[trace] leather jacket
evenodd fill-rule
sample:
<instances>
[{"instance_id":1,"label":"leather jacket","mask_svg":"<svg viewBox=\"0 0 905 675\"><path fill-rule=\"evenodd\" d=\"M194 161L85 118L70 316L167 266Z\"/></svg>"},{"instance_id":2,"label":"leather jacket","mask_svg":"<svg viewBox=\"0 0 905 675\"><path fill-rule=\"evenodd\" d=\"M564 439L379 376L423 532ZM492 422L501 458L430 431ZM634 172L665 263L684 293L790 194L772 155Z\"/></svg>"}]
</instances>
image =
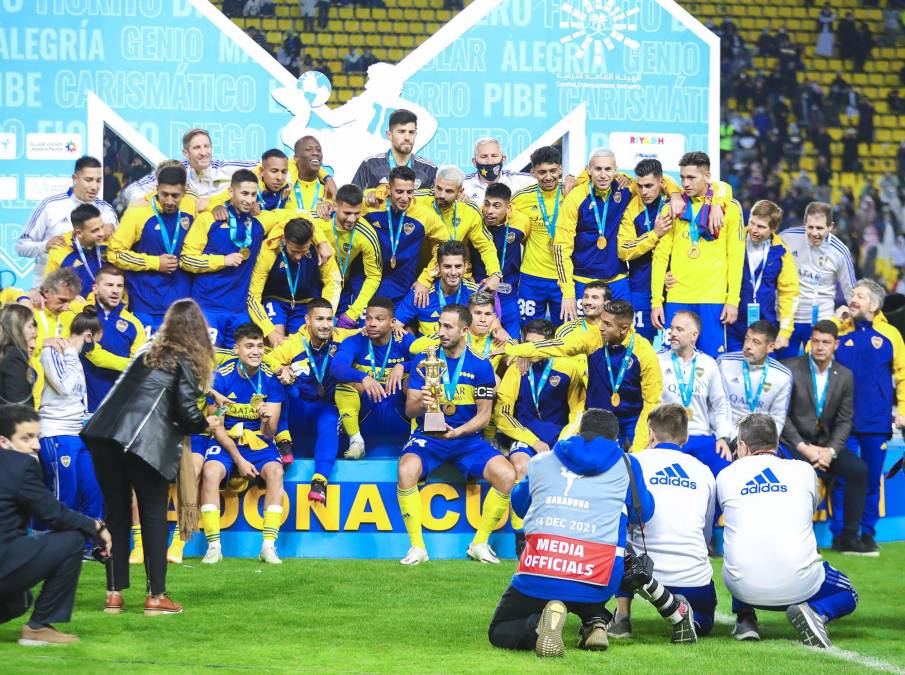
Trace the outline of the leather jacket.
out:
<instances>
[{"instance_id":1,"label":"leather jacket","mask_svg":"<svg viewBox=\"0 0 905 675\"><path fill-rule=\"evenodd\" d=\"M197 403L203 394L188 364L180 359L176 370L151 369L145 366L143 357L139 354L127 367L82 431L81 436L90 449L94 440L113 442L142 458L165 478L171 481L176 478L184 437L204 432L207 428L206 417Z\"/></svg>"}]
</instances>

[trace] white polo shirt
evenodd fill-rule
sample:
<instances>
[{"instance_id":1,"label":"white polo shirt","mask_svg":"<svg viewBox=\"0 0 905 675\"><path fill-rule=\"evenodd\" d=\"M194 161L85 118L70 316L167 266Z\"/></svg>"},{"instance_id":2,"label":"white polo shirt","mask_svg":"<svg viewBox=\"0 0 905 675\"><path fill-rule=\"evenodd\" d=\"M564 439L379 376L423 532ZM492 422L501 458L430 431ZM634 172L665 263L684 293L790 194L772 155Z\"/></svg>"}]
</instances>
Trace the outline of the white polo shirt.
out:
<instances>
[{"instance_id":1,"label":"white polo shirt","mask_svg":"<svg viewBox=\"0 0 905 675\"><path fill-rule=\"evenodd\" d=\"M713 435L717 437L733 438L734 432L731 411L717 363L712 357L695 349L693 358L687 361L678 358L682 374L681 380L687 387L691 379L692 363L695 367L691 403L692 414L688 424L688 436L702 436ZM671 349L664 349L657 354L663 378L663 403L675 403L684 406L679 386L679 377L675 371Z\"/></svg>"},{"instance_id":2,"label":"white polo shirt","mask_svg":"<svg viewBox=\"0 0 905 675\"><path fill-rule=\"evenodd\" d=\"M716 360L718 365L729 404L733 428L731 438L736 436L735 426L744 417L753 412L768 414L773 418L777 426L778 434L782 433L789 406L792 388L792 375L790 370L774 358L767 357L764 366L750 366L751 401L749 402L745 384L744 371L744 358L741 351L723 354ZM767 372L762 391L758 399L757 394L766 366ZM751 403L758 401L751 411Z\"/></svg>"}]
</instances>

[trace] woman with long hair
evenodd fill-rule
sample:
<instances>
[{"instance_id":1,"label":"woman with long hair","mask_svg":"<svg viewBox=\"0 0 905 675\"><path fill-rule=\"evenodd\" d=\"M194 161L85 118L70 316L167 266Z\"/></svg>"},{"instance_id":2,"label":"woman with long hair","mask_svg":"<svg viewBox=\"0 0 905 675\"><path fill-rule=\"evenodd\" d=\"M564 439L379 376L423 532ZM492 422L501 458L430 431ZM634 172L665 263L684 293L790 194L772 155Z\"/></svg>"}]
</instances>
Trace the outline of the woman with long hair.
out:
<instances>
[{"instance_id":1,"label":"woman with long hair","mask_svg":"<svg viewBox=\"0 0 905 675\"><path fill-rule=\"evenodd\" d=\"M34 407L33 389L36 378L36 373L29 363L36 345L37 327L33 311L23 305L11 304L0 309L0 404L18 404Z\"/></svg>"},{"instance_id":2,"label":"woman with long hair","mask_svg":"<svg viewBox=\"0 0 905 675\"><path fill-rule=\"evenodd\" d=\"M107 565L107 595L104 609L109 613L120 613L123 608L122 591L129 587L129 539L131 520L131 493L135 491L142 530L144 561L148 582L144 611L146 616L180 613L183 607L166 594L167 505L169 484L176 479L182 454L184 437L222 425L218 417L205 417L198 402L209 388L214 364L214 354L205 318L195 301L184 299L171 305L158 332L144 351L136 355L82 432L82 437L91 451L99 484L104 496L108 527L113 538L112 562Z\"/></svg>"}]
</instances>

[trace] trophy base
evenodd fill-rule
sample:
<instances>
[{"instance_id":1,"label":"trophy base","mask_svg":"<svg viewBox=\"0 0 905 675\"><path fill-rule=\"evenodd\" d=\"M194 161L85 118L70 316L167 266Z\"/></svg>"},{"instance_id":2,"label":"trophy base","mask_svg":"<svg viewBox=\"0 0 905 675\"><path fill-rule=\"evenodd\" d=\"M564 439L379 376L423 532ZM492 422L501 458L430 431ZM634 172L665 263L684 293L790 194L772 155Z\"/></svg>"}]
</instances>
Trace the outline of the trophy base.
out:
<instances>
[{"instance_id":1,"label":"trophy base","mask_svg":"<svg viewBox=\"0 0 905 675\"><path fill-rule=\"evenodd\" d=\"M447 427L445 417L443 413L439 411L434 412L426 412L424 416L423 431L426 433L443 433L447 431Z\"/></svg>"}]
</instances>

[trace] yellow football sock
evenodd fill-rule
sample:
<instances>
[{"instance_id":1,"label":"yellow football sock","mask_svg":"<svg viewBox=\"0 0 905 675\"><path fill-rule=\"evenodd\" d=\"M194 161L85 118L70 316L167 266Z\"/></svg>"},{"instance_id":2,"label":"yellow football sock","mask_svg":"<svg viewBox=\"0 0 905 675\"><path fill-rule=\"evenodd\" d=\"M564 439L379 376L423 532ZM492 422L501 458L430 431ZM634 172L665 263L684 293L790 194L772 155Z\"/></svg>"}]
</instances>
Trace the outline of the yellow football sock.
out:
<instances>
[{"instance_id":1,"label":"yellow football sock","mask_svg":"<svg viewBox=\"0 0 905 675\"><path fill-rule=\"evenodd\" d=\"M481 519L472 543L476 544L487 542L491 532L495 529L501 518L509 508L510 500L510 495L502 493L495 488L491 487L490 491L485 499Z\"/></svg>"},{"instance_id":2,"label":"yellow football sock","mask_svg":"<svg viewBox=\"0 0 905 675\"><path fill-rule=\"evenodd\" d=\"M133 525L131 528L131 531L133 539L133 544L134 548L141 548L143 544L142 543L142 538L141 527Z\"/></svg>"},{"instance_id":3,"label":"yellow football sock","mask_svg":"<svg viewBox=\"0 0 905 675\"><path fill-rule=\"evenodd\" d=\"M180 550L184 548L185 543L181 536L180 529L178 523L177 523L174 529L173 536L170 548L174 548Z\"/></svg>"},{"instance_id":4,"label":"yellow football sock","mask_svg":"<svg viewBox=\"0 0 905 675\"><path fill-rule=\"evenodd\" d=\"M269 505L265 510L263 521L263 539L265 542L269 541L274 542L277 538L278 531L281 524L283 509L282 505Z\"/></svg>"},{"instance_id":5,"label":"yellow football sock","mask_svg":"<svg viewBox=\"0 0 905 675\"><path fill-rule=\"evenodd\" d=\"M219 506L214 504L203 504L201 508L202 525L209 545L215 543L219 544L220 540L220 513Z\"/></svg>"},{"instance_id":6,"label":"yellow football sock","mask_svg":"<svg viewBox=\"0 0 905 675\"><path fill-rule=\"evenodd\" d=\"M327 477L322 474L318 473L314 473L312 477L312 481L314 480L318 480L326 484L328 483L328 481Z\"/></svg>"},{"instance_id":7,"label":"yellow football sock","mask_svg":"<svg viewBox=\"0 0 905 675\"><path fill-rule=\"evenodd\" d=\"M397 488L397 497L404 522L411 541L411 545L422 549L426 548L423 537L422 524L422 504L420 492L417 487L407 489L403 489Z\"/></svg>"},{"instance_id":8,"label":"yellow football sock","mask_svg":"<svg viewBox=\"0 0 905 675\"><path fill-rule=\"evenodd\" d=\"M352 387L348 385L339 384L336 388L335 393L335 401L343 428L350 437L360 433L360 428L359 419L361 407L361 394Z\"/></svg>"},{"instance_id":9,"label":"yellow football sock","mask_svg":"<svg viewBox=\"0 0 905 675\"><path fill-rule=\"evenodd\" d=\"M524 522L523 518L519 517L514 511L510 509L510 521L513 531L519 531L523 530L524 526Z\"/></svg>"}]
</instances>

